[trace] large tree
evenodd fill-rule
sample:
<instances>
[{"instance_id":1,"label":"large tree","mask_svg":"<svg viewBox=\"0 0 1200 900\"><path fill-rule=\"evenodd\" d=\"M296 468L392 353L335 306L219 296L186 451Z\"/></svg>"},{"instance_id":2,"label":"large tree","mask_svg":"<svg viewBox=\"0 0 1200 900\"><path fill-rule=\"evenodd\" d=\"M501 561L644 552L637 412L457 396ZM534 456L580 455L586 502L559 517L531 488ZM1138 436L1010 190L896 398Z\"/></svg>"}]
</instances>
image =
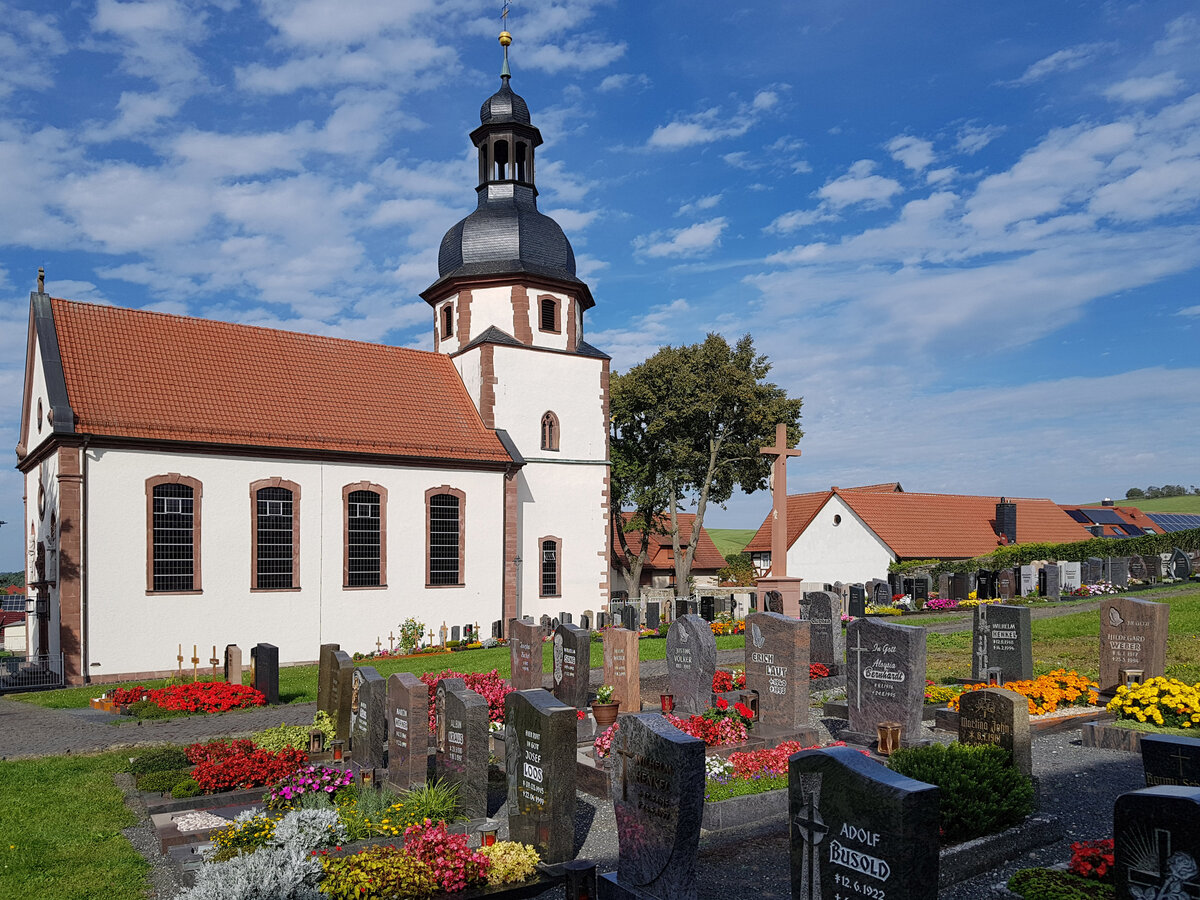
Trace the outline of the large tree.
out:
<instances>
[{"instance_id":1,"label":"large tree","mask_svg":"<svg viewBox=\"0 0 1200 900\"><path fill-rule=\"evenodd\" d=\"M618 563L629 579L633 595L648 552L651 532L671 535L675 561L676 589L685 592L708 504L725 504L737 487L749 493L766 487L771 461L759 449L773 443L776 423L787 424L789 446L794 446L802 434L799 423L802 400L789 398L783 389L765 379L772 366L765 356L756 354L751 336L745 335L732 348L722 336L710 333L703 343L679 347L664 347L643 363L611 378L613 493L617 516L624 505L636 510L627 530L641 529L642 539L633 546L619 533ZM694 504L695 521L684 541L677 517L685 503Z\"/></svg>"}]
</instances>

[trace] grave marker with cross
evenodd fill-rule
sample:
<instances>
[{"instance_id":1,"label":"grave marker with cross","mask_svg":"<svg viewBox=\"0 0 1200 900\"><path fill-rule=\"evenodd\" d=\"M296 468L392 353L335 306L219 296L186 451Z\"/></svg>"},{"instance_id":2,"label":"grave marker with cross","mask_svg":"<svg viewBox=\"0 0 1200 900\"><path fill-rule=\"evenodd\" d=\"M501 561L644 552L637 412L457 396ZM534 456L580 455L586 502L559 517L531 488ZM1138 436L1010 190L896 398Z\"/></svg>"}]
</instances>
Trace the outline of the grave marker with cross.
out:
<instances>
[{"instance_id":1,"label":"grave marker with cross","mask_svg":"<svg viewBox=\"0 0 1200 900\"><path fill-rule=\"evenodd\" d=\"M209 661L212 668L212 676L214 680L217 678L217 667L223 662L217 657L215 644L212 646L212 654Z\"/></svg>"},{"instance_id":2,"label":"grave marker with cross","mask_svg":"<svg viewBox=\"0 0 1200 900\"><path fill-rule=\"evenodd\" d=\"M804 844L802 866L800 900L820 900L820 873L818 844L822 841L829 830L819 812L821 775L800 775L800 783L804 798L804 805L800 815L796 816L793 822Z\"/></svg>"},{"instance_id":3,"label":"grave marker with cross","mask_svg":"<svg viewBox=\"0 0 1200 900\"><path fill-rule=\"evenodd\" d=\"M177 658L178 664L178 677L182 680L183 675L182 664L184 660L184 656L182 652L182 646L180 643L178 646Z\"/></svg>"},{"instance_id":4,"label":"grave marker with cross","mask_svg":"<svg viewBox=\"0 0 1200 900\"><path fill-rule=\"evenodd\" d=\"M198 665L200 661L198 655L197 645L193 645L193 656L191 660L193 664L193 682L198 681Z\"/></svg>"}]
</instances>

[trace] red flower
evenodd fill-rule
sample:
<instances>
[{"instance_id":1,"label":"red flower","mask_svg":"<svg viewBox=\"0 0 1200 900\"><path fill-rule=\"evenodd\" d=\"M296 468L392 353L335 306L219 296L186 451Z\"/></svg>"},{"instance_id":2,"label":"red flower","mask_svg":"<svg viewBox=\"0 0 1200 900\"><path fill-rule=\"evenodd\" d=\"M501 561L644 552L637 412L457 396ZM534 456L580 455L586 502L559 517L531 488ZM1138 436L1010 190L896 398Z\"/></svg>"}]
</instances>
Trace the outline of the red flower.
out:
<instances>
[{"instance_id":1,"label":"red flower","mask_svg":"<svg viewBox=\"0 0 1200 900\"><path fill-rule=\"evenodd\" d=\"M753 718L753 712L744 704L740 702L735 704L735 711L744 718Z\"/></svg>"},{"instance_id":2,"label":"red flower","mask_svg":"<svg viewBox=\"0 0 1200 900\"><path fill-rule=\"evenodd\" d=\"M723 711L727 710L729 705L728 701L722 697L718 697L716 700L715 705L718 710Z\"/></svg>"}]
</instances>

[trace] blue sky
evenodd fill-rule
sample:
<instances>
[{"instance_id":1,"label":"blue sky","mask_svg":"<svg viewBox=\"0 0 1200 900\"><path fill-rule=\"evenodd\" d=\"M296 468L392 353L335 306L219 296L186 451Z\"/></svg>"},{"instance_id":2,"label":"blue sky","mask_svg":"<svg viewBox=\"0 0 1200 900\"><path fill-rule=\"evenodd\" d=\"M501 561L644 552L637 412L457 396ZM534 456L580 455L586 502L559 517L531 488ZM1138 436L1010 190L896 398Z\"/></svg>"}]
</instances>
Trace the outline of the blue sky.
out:
<instances>
[{"instance_id":1,"label":"blue sky","mask_svg":"<svg viewBox=\"0 0 1200 900\"><path fill-rule=\"evenodd\" d=\"M539 204L565 227L597 301L586 334L623 371L664 345L750 332L775 365L773 378L805 399L803 456L788 467L792 491L899 479L910 490L1045 496L1067 503L1121 495L1132 485L1200 482L1200 19L1194 2L776 2L716 4L524 1L512 6L512 78L546 139L538 157ZM499 3L380 0L80 0L66 5L0 0L0 283L4 443L16 444L29 291L42 264L53 295L429 348L431 317L417 293L435 279L437 241L474 203L475 164L469 138L481 102L497 87ZM770 504L761 492L712 512L710 525L756 527ZM21 479L0 473L0 519L21 521ZM12 524L0 530L0 569L20 566L20 534Z\"/></svg>"}]
</instances>

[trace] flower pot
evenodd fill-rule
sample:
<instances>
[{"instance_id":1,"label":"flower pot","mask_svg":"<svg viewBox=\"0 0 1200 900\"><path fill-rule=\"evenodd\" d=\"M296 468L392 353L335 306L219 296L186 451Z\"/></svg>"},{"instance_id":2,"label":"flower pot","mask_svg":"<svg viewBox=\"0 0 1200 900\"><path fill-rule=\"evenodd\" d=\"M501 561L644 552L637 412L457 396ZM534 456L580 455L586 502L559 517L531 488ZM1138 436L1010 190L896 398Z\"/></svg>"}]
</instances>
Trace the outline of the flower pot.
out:
<instances>
[{"instance_id":1,"label":"flower pot","mask_svg":"<svg viewBox=\"0 0 1200 900\"><path fill-rule=\"evenodd\" d=\"M617 719L620 703L615 701L607 703L601 703L596 701L591 704L593 715L595 720L598 733L601 733L613 724Z\"/></svg>"}]
</instances>

